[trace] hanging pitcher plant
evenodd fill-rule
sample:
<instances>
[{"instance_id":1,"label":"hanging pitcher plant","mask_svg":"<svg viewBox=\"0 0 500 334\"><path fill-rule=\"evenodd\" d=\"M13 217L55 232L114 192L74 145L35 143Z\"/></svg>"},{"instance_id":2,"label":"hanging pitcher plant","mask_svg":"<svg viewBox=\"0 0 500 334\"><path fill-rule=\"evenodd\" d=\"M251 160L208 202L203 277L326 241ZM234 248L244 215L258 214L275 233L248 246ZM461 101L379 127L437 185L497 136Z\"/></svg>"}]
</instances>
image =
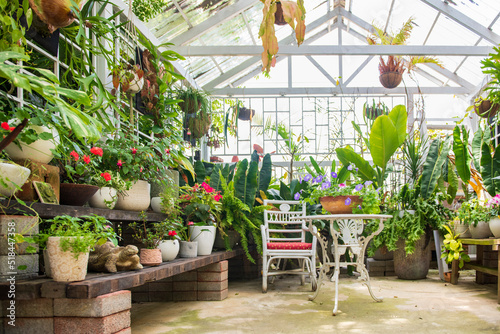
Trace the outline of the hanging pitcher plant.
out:
<instances>
[{"instance_id":1,"label":"hanging pitcher plant","mask_svg":"<svg viewBox=\"0 0 500 334\"><path fill-rule=\"evenodd\" d=\"M264 3L263 14L263 19L259 31L259 38L261 38L264 50L262 54L262 61L263 65L262 70L268 76L271 66L275 67L276 59L276 55L279 49L274 27L275 21L275 15L278 10L282 10L284 20L294 29L298 47L303 42L305 34L305 9L303 0L292 1L262 0L260 1Z\"/></svg>"}]
</instances>

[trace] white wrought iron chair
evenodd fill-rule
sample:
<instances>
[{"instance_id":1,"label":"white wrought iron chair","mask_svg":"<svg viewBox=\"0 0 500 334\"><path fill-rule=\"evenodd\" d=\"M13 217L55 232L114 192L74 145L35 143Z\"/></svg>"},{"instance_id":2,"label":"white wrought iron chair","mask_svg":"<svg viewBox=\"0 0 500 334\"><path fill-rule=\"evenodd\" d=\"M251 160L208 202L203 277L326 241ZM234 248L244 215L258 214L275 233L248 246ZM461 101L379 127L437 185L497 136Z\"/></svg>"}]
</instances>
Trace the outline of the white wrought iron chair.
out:
<instances>
[{"instance_id":1,"label":"white wrought iron chair","mask_svg":"<svg viewBox=\"0 0 500 334\"><path fill-rule=\"evenodd\" d=\"M305 276L309 276L313 291L317 289L316 272L316 230L315 226L311 244L306 242L306 234L309 230L304 221L296 217L306 216L306 207L302 203L300 211L290 211L292 205L300 205L300 201L289 201L265 200L264 205L272 204L277 206L277 210L264 210L264 223L261 227L263 250L263 268L262 272L263 278L262 289L263 293L267 293L268 276L287 274L301 275L301 285L305 284ZM281 260L298 259L299 265L298 269L286 270L286 261L284 267L280 270Z\"/></svg>"}]
</instances>

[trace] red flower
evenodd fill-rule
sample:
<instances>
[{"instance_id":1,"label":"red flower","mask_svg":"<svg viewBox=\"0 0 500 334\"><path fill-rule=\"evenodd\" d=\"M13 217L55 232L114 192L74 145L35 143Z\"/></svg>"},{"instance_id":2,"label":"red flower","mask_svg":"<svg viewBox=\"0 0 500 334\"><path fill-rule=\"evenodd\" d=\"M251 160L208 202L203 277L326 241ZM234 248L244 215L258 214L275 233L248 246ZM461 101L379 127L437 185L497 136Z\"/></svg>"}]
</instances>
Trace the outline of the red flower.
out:
<instances>
[{"instance_id":1,"label":"red flower","mask_svg":"<svg viewBox=\"0 0 500 334\"><path fill-rule=\"evenodd\" d=\"M102 173L99 175L105 179L105 181L110 181L112 177L111 176L109 173L105 172L103 173Z\"/></svg>"},{"instance_id":2,"label":"red flower","mask_svg":"<svg viewBox=\"0 0 500 334\"><path fill-rule=\"evenodd\" d=\"M76 160L74 161L78 161L80 157L78 153L77 154L74 150L70 153L70 157L71 156Z\"/></svg>"},{"instance_id":3,"label":"red flower","mask_svg":"<svg viewBox=\"0 0 500 334\"><path fill-rule=\"evenodd\" d=\"M122 160L120 160L122 159L118 160L117 165L119 167L123 166L122 165Z\"/></svg>"},{"instance_id":4,"label":"red flower","mask_svg":"<svg viewBox=\"0 0 500 334\"><path fill-rule=\"evenodd\" d=\"M177 235L177 232L173 230L168 232L168 236L173 236Z\"/></svg>"},{"instance_id":5,"label":"red flower","mask_svg":"<svg viewBox=\"0 0 500 334\"><path fill-rule=\"evenodd\" d=\"M165 149L165 152L168 154L170 154L170 150L169 149Z\"/></svg>"},{"instance_id":6,"label":"red flower","mask_svg":"<svg viewBox=\"0 0 500 334\"><path fill-rule=\"evenodd\" d=\"M2 121L1 126L4 130L11 131L15 129L15 127L10 127L8 123L7 122L3 122Z\"/></svg>"},{"instance_id":7,"label":"red flower","mask_svg":"<svg viewBox=\"0 0 500 334\"><path fill-rule=\"evenodd\" d=\"M103 155L103 149L98 147L92 147L90 150L90 152L94 154L102 157Z\"/></svg>"},{"instance_id":8,"label":"red flower","mask_svg":"<svg viewBox=\"0 0 500 334\"><path fill-rule=\"evenodd\" d=\"M194 222L190 221L186 224L189 225L187 226L194 225Z\"/></svg>"},{"instance_id":9,"label":"red flower","mask_svg":"<svg viewBox=\"0 0 500 334\"><path fill-rule=\"evenodd\" d=\"M84 154L83 159L86 164L89 164L91 160L90 157L91 156L85 155Z\"/></svg>"},{"instance_id":10,"label":"red flower","mask_svg":"<svg viewBox=\"0 0 500 334\"><path fill-rule=\"evenodd\" d=\"M131 148L132 154L136 154L137 153L137 149L135 148Z\"/></svg>"},{"instance_id":11,"label":"red flower","mask_svg":"<svg viewBox=\"0 0 500 334\"><path fill-rule=\"evenodd\" d=\"M222 195L218 194L217 193L214 197L214 200L218 202L222 199Z\"/></svg>"}]
</instances>

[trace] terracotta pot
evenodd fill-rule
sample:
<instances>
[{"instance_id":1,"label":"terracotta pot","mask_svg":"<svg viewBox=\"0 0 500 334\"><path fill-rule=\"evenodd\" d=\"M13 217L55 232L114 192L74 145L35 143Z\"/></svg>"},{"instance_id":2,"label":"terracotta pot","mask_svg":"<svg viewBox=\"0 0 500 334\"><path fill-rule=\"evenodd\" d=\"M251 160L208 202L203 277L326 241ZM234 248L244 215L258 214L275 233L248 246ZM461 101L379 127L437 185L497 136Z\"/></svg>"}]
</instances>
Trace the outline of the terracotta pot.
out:
<instances>
[{"instance_id":1,"label":"terracotta pot","mask_svg":"<svg viewBox=\"0 0 500 334\"><path fill-rule=\"evenodd\" d=\"M181 241L180 244L180 249L179 256L182 258L190 258L197 257L197 246L198 242L196 241L189 241L191 242L185 241Z\"/></svg>"},{"instance_id":2,"label":"terracotta pot","mask_svg":"<svg viewBox=\"0 0 500 334\"><path fill-rule=\"evenodd\" d=\"M179 252L180 248L180 244L178 240L163 240L158 247L159 248L161 252L163 262L174 260L177 256Z\"/></svg>"},{"instance_id":3,"label":"terracotta pot","mask_svg":"<svg viewBox=\"0 0 500 334\"><path fill-rule=\"evenodd\" d=\"M325 210L332 214L352 214L352 207L362 204L362 199L358 196L325 196L320 198L320 202ZM348 205L345 204L349 197L350 201L352 202Z\"/></svg>"},{"instance_id":4,"label":"terracotta pot","mask_svg":"<svg viewBox=\"0 0 500 334\"><path fill-rule=\"evenodd\" d=\"M62 183L60 185L60 204L65 205L82 206L99 190L98 186L84 184Z\"/></svg>"},{"instance_id":5,"label":"terracotta pot","mask_svg":"<svg viewBox=\"0 0 500 334\"><path fill-rule=\"evenodd\" d=\"M147 181L139 180L132 184L132 188L126 191L125 190L122 194L118 194L118 199L114 209L122 210L135 211L145 211L149 208L151 200L150 199L150 185Z\"/></svg>"},{"instance_id":6,"label":"terracotta pot","mask_svg":"<svg viewBox=\"0 0 500 334\"><path fill-rule=\"evenodd\" d=\"M140 262L142 265L149 266L156 266L161 264L162 262L162 254L160 249L141 249L140 252Z\"/></svg>"},{"instance_id":7,"label":"terracotta pot","mask_svg":"<svg viewBox=\"0 0 500 334\"><path fill-rule=\"evenodd\" d=\"M77 238L75 237L49 237L47 243L47 252L49 257L50 269L54 281L63 282L81 281L85 279L87 271L89 252L79 254L76 259L75 256L71 251L63 251L60 245L63 238Z\"/></svg>"},{"instance_id":8,"label":"terracotta pot","mask_svg":"<svg viewBox=\"0 0 500 334\"><path fill-rule=\"evenodd\" d=\"M402 79L402 74L398 72L385 72L379 76L379 79L382 85L386 88L391 89L396 87L401 83Z\"/></svg>"},{"instance_id":9,"label":"terracotta pot","mask_svg":"<svg viewBox=\"0 0 500 334\"><path fill-rule=\"evenodd\" d=\"M482 117L483 118L488 118L492 117L496 115L500 107L500 105L498 104L494 104L494 106L490 100L485 100L483 99L479 105L474 104L474 110L478 116Z\"/></svg>"},{"instance_id":10,"label":"terracotta pot","mask_svg":"<svg viewBox=\"0 0 500 334\"><path fill-rule=\"evenodd\" d=\"M95 208L112 209L115 207L117 199L118 199L117 194L117 190L113 188L107 187L103 187L98 189L98 190L89 200L89 205Z\"/></svg>"},{"instance_id":11,"label":"terracotta pot","mask_svg":"<svg viewBox=\"0 0 500 334\"><path fill-rule=\"evenodd\" d=\"M0 178L4 182L0 182L0 196L10 197L15 194L17 190L16 186L22 187L30 175L31 173L30 169L21 166L13 163L0 163Z\"/></svg>"}]
</instances>

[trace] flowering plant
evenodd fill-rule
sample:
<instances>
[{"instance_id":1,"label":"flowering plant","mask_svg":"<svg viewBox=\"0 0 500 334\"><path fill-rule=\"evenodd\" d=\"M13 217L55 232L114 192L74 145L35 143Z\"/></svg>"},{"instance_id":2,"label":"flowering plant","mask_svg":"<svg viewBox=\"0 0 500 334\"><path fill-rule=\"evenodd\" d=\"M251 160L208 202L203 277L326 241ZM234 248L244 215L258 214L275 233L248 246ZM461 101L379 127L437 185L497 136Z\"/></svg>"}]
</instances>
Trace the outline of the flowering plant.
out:
<instances>
[{"instance_id":1,"label":"flowering plant","mask_svg":"<svg viewBox=\"0 0 500 334\"><path fill-rule=\"evenodd\" d=\"M487 202L486 206L489 210L490 208L490 214L493 218L494 217L500 216L500 194L498 194L492 198Z\"/></svg>"},{"instance_id":2,"label":"flowering plant","mask_svg":"<svg viewBox=\"0 0 500 334\"><path fill-rule=\"evenodd\" d=\"M198 225L212 225L220 221L221 202L222 196L219 191L217 192L205 182L200 185L196 183L193 187L187 186L181 187L182 194L180 197L180 204L186 203L184 208L187 219L194 222Z\"/></svg>"},{"instance_id":3,"label":"flowering plant","mask_svg":"<svg viewBox=\"0 0 500 334\"><path fill-rule=\"evenodd\" d=\"M133 238L144 245L148 249L156 249L161 242L166 239L175 238L178 232L175 230L175 226L172 221L168 219L158 222L148 223L146 215L143 211L139 215L143 222L134 222L129 225L133 232Z\"/></svg>"},{"instance_id":4,"label":"flowering plant","mask_svg":"<svg viewBox=\"0 0 500 334\"><path fill-rule=\"evenodd\" d=\"M327 196L348 196L345 200L345 205L348 206L354 205L352 196L358 196L363 200L363 204L353 207L353 213L360 213L373 214L380 213L380 204L379 189L374 189L372 181L358 182L357 177L357 169L352 165L343 168L338 172L333 171L329 174L319 175L315 177L308 173L301 182L311 182L310 188L313 190L304 196L300 191L294 194L294 199L297 200L303 199L307 202L314 204L319 203L319 198Z\"/></svg>"}]
</instances>

